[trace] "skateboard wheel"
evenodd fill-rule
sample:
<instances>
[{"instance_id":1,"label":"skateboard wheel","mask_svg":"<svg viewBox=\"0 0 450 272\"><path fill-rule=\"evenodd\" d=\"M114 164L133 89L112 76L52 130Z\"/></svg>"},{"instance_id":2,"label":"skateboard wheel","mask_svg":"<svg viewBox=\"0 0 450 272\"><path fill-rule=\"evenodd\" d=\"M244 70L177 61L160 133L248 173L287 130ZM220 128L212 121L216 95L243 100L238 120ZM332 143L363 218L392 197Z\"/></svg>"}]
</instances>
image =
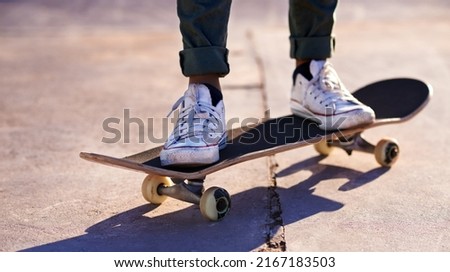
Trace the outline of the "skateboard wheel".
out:
<instances>
[{"instance_id":1,"label":"skateboard wheel","mask_svg":"<svg viewBox=\"0 0 450 272\"><path fill-rule=\"evenodd\" d=\"M160 186L164 186L168 187L173 186L173 184L170 178L156 175L148 175L143 181L141 189L144 199L151 203L159 205L160 204L164 202L167 198L167 196L158 194L158 187Z\"/></svg>"},{"instance_id":2,"label":"skateboard wheel","mask_svg":"<svg viewBox=\"0 0 450 272\"><path fill-rule=\"evenodd\" d=\"M333 148L333 147L329 145L326 139L322 139L322 140L315 144L314 145L315 150L321 155L326 156L327 156L332 152Z\"/></svg>"},{"instance_id":3,"label":"skateboard wheel","mask_svg":"<svg viewBox=\"0 0 450 272\"><path fill-rule=\"evenodd\" d=\"M218 221L222 219L229 212L231 205L231 201L230 197L228 193L225 189L217 187L211 187L204 192L200 200L200 210L203 216L207 219L211 221Z\"/></svg>"},{"instance_id":4,"label":"skateboard wheel","mask_svg":"<svg viewBox=\"0 0 450 272\"><path fill-rule=\"evenodd\" d=\"M381 166L388 167L392 166L397 160L399 155L400 150L399 147L397 140L390 138L385 138L381 140L377 143L377 144L374 151L375 157L377 161Z\"/></svg>"}]
</instances>

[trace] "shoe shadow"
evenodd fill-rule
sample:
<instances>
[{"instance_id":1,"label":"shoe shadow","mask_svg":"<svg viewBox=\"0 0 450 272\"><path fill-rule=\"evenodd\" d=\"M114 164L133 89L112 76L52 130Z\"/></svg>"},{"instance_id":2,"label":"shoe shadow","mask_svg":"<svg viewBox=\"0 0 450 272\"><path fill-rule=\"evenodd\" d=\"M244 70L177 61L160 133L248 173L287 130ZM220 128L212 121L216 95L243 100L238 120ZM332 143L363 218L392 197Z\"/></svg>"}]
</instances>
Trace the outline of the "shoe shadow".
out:
<instances>
[{"instance_id":1,"label":"shoe shadow","mask_svg":"<svg viewBox=\"0 0 450 272\"><path fill-rule=\"evenodd\" d=\"M151 212L159 207L151 204L146 204L123 212L106 219L86 229L86 234L22 250L27 251L53 252L57 251L72 252L86 251L91 252L186 252L190 251L199 252L247 252L257 249L266 243L266 226L270 220L268 209L268 188L260 186L237 194L232 196L233 206L229 215L222 222L209 222L201 217L198 206L194 205L163 215L153 216ZM371 182L386 171L378 169L365 173L358 172L350 169L320 164L322 157L315 157L292 165L278 172L277 176L286 176L301 170L309 170L314 174L309 178L290 188L278 188L279 193L289 202L283 209L282 217L284 225L299 221L319 213L339 210L344 204L314 194L314 186L327 179L346 176L350 180L339 189L347 191ZM171 199L167 201L178 201Z\"/></svg>"}]
</instances>

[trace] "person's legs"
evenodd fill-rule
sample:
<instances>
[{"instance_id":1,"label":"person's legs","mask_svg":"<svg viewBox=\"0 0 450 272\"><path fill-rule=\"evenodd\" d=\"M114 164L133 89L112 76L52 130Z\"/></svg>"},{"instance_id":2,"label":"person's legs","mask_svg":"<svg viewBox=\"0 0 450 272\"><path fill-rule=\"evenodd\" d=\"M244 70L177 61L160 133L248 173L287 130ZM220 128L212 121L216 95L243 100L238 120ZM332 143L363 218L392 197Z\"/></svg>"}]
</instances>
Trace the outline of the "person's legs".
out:
<instances>
[{"instance_id":1,"label":"person's legs","mask_svg":"<svg viewBox=\"0 0 450 272\"><path fill-rule=\"evenodd\" d=\"M317 121L322 129L343 129L372 122L375 117L373 110L356 100L346 88L339 78L336 72L327 59L331 57L335 48L335 39L332 35L334 20L334 14L338 0L290 0L289 18L291 54L291 58L295 59L296 68L293 77L293 84L290 103L292 112L297 115L307 118L311 118Z\"/></svg>"},{"instance_id":2,"label":"person's legs","mask_svg":"<svg viewBox=\"0 0 450 272\"><path fill-rule=\"evenodd\" d=\"M211 0L198 0L192 1L182 0L178 0L177 12L180 20L180 29L183 41L183 49L180 53L180 63L183 74L189 78L191 83L208 83L220 89L218 77L223 77L229 73L228 55L228 49L226 48L227 38L227 31L231 5L231 0L223 0L219 1Z\"/></svg>"},{"instance_id":3,"label":"person's legs","mask_svg":"<svg viewBox=\"0 0 450 272\"><path fill-rule=\"evenodd\" d=\"M219 78L229 74L228 51L226 47L227 37L227 28L231 4L231 0L223 0L219 1L213 0L178 0L177 10L180 21L180 29L183 40L183 49L180 53L180 64L182 72L189 80L188 89L173 108L180 108L180 113L174 130L166 142L160 155L162 165L182 165L187 166L208 164L213 163L219 159L219 150L225 146L226 136L225 113Z\"/></svg>"},{"instance_id":4,"label":"person's legs","mask_svg":"<svg viewBox=\"0 0 450 272\"><path fill-rule=\"evenodd\" d=\"M291 46L290 57L299 60L323 60L331 57L335 46L335 39L332 35L334 21L334 14L338 0L290 0L289 13L290 44Z\"/></svg>"}]
</instances>

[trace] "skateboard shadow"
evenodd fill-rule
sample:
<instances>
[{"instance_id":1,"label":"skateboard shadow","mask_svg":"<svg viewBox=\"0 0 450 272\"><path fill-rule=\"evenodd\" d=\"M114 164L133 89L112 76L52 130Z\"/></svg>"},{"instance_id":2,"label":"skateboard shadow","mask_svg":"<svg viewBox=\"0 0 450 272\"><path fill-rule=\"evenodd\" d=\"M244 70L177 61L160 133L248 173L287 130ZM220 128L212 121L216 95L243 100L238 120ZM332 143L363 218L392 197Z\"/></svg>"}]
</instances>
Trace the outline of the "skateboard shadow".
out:
<instances>
[{"instance_id":1,"label":"skateboard shadow","mask_svg":"<svg viewBox=\"0 0 450 272\"><path fill-rule=\"evenodd\" d=\"M244 252L256 250L266 243L268 227L273 221L269 214L268 188L261 186L232 195L233 207L226 219L220 222L209 222L203 219L197 206L193 205L167 214L156 216L151 213L159 206L147 204L122 212L93 225L87 229L85 234L67 239L22 250L27 251L53 252L57 251L72 252L86 251L91 252L186 252L190 251L197 252ZM345 204L320 196L314 195L314 186L326 179L346 176L350 180L338 190L346 191L353 189L372 181L387 170L376 169L367 173L363 173L349 169L320 164L320 155L292 165L278 172L277 177L286 176L292 174L301 169L310 171L314 174L309 178L290 188L277 188L277 192L289 201L283 207L282 215L283 225L294 223L319 213L336 211L342 208ZM275 232L280 226L274 226L270 231ZM171 199L167 201L178 201Z\"/></svg>"},{"instance_id":2,"label":"skateboard shadow","mask_svg":"<svg viewBox=\"0 0 450 272\"><path fill-rule=\"evenodd\" d=\"M299 183L299 187L311 188L320 182L329 179L344 178L349 180L339 188L339 191L349 191L358 188L376 180L378 178L391 169L387 167L379 167L366 172L358 171L353 169L320 163L326 157L318 155L303 161L295 163L276 173L276 177L285 177L301 171L311 171L311 177Z\"/></svg>"},{"instance_id":3,"label":"skateboard shadow","mask_svg":"<svg viewBox=\"0 0 450 272\"><path fill-rule=\"evenodd\" d=\"M300 171L308 171L312 174L308 178L289 188L285 189L279 188L277 190L283 200L290 199L283 202L283 224L286 225L296 222L300 218L305 218L321 212L330 212L338 210L344 206L344 204L320 197L314 194L314 188L320 183L329 180L342 178L349 179L346 183L339 187L338 191L349 191L360 187L374 181L389 170L389 168L379 167L367 172L362 172L348 168L320 163L325 157L319 155L293 164L283 169L276 173L276 177L281 178L294 174Z\"/></svg>"},{"instance_id":4,"label":"skateboard shadow","mask_svg":"<svg viewBox=\"0 0 450 272\"><path fill-rule=\"evenodd\" d=\"M265 243L264 228L266 217L264 211L266 204L264 197L267 193L267 188L260 187L232 196L234 206L226 219L220 222L209 222L202 218L198 206L194 205L169 213L157 216L152 216L152 211L159 207L150 203L128 210L104 220L88 228L85 234L67 239L26 249L22 251L43 252L53 252L57 251L72 252L86 251L91 252L213 252L221 252L252 251ZM173 201L172 205L176 207L177 200L169 199L168 202ZM263 207L259 204L255 205L255 202L261 202Z\"/></svg>"}]
</instances>

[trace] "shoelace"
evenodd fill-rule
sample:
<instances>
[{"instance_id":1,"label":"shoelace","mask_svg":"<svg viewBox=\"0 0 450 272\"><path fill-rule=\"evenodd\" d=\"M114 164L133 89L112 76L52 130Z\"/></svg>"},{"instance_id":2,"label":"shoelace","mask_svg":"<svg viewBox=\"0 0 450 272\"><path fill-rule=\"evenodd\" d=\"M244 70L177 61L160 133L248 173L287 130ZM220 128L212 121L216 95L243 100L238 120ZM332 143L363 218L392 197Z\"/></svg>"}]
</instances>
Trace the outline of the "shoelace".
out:
<instances>
[{"instance_id":1,"label":"shoelace","mask_svg":"<svg viewBox=\"0 0 450 272\"><path fill-rule=\"evenodd\" d=\"M213 106L202 103L197 101L194 105L186 108L181 108L178 118L176 128L175 126L174 130L177 134L177 139L182 139L201 134L205 133L205 129L211 124L213 125L213 130L218 129L221 122L221 119L219 115L216 111ZM185 99L185 96L182 96L176 101L171 110L167 116L168 117L181 106Z\"/></svg>"},{"instance_id":2,"label":"shoelace","mask_svg":"<svg viewBox=\"0 0 450 272\"><path fill-rule=\"evenodd\" d=\"M356 100L348 91L345 87L343 87L340 79L331 64L325 63L322 69L315 78L311 80L314 86L315 85L319 84L320 93L315 95L316 100L320 95L320 103L326 106L338 104L340 102L348 102L346 101L356 102Z\"/></svg>"}]
</instances>

